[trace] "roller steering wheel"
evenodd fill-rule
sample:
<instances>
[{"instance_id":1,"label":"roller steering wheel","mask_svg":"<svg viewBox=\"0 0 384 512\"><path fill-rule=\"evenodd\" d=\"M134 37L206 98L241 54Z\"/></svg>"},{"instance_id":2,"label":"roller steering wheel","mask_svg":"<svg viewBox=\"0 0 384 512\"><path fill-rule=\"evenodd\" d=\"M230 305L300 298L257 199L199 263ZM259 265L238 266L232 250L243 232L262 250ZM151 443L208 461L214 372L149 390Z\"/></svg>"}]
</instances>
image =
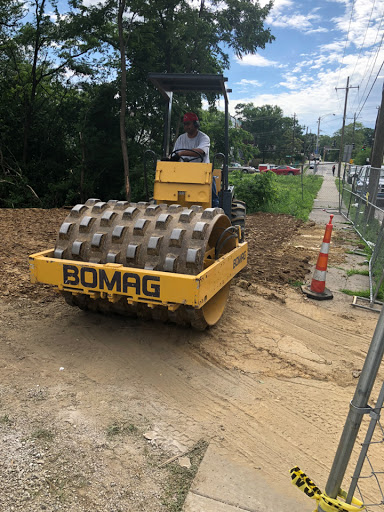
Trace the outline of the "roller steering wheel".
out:
<instances>
[{"instance_id":1,"label":"roller steering wheel","mask_svg":"<svg viewBox=\"0 0 384 512\"><path fill-rule=\"evenodd\" d=\"M196 154L197 155L196 157L182 156L180 158L183 162L187 162L190 160L184 160L184 158L192 158L193 160L199 158L200 158L200 162L204 162L203 161L204 156L200 153L199 152L194 150L194 149L183 148L179 148L179 149L172 151L171 156L170 154L171 159L173 154L174 155L180 151L190 151Z\"/></svg>"}]
</instances>

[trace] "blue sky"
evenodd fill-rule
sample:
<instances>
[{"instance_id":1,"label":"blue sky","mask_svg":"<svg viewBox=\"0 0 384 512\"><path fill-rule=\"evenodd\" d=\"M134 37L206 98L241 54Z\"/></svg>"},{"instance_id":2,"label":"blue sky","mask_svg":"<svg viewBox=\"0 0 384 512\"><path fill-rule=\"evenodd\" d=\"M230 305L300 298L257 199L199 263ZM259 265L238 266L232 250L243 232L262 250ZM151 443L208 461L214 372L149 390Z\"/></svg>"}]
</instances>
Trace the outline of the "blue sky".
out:
<instances>
[{"instance_id":1,"label":"blue sky","mask_svg":"<svg viewBox=\"0 0 384 512\"><path fill-rule=\"evenodd\" d=\"M366 126L374 128L383 84L384 68L380 71L384 57L383 39L384 31L384 0L276 0L266 24L277 39L256 54L246 56L240 61L234 55L231 60L231 69L226 74L233 92L231 96L231 113L238 102L252 102L256 107L267 103L280 106L287 117L295 114L300 124L308 126L310 132L317 133L318 117L323 117L320 122L321 133L331 134L342 127L342 123L347 77L350 76L350 86L359 86L359 89L349 89L346 124L353 122L354 115ZM368 94L374 82L375 84L367 99ZM260 0L262 6L268 0Z\"/></svg>"},{"instance_id":2,"label":"blue sky","mask_svg":"<svg viewBox=\"0 0 384 512\"><path fill-rule=\"evenodd\" d=\"M274 0L274 6L266 22L276 40L254 55L246 55L241 61L232 54L230 59L231 67L224 73L228 78L228 87L233 91L230 95L230 111L234 116L237 103L252 103L256 106L267 104L277 105L282 108L285 116L296 116L297 121L313 133L317 133L319 116L321 133L330 134L341 128L344 107L345 91L348 75L350 79L350 86L359 87L349 89L346 124L352 123L354 117L368 127L374 128L383 85L384 71L383 63L384 59L383 39L384 35L384 0ZM85 5L96 4L99 0L85 0ZM64 11L66 4L65 0L58 2ZM259 0L260 5L265 5L268 0Z\"/></svg>"}]
</instances>

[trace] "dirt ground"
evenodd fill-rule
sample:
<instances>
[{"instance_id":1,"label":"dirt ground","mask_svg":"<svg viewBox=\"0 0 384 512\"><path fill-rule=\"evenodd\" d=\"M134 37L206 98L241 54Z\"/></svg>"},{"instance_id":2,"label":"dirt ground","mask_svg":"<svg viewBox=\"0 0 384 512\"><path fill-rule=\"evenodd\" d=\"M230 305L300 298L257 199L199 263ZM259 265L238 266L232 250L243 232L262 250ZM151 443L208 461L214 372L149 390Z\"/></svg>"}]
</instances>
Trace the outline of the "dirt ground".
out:
<instances>
[{"instance_id":1,"label":"dirt ground","mask_svg":"<svg viewBox=\"0 0 384 512\"><path fill-rule=\"evenodd\" d=\"M0 510L97 512L140 511L181 511L181 485L187 485L198 461L191 452L181 461L193 469L181 468L177 463L161 464L172 456L211 443L245 463L259 468L264 479L278 492L294 496L298 493L290 483L289 468L298 464L320 487L324 488L355 386L377 321L376 313L350 308L350 301L338 298L326 303L314 302L302 294L297 284L304 281L317 257L325 228L310 222L304 225L290 217L258 213L247 218L247 237L249 244L249 264L232 286L230 299L222 319L215 327L203 332L166 324L98 315L69 307L49 286L29 284L28 255L54 246L56 234L68 210L0 210L0 261L2 272L0 280L1 383L0 392L0 468L2 479ZM352 231L334 230L329 265L342 265L346 251L359 243Z\"/></svg>"}]
</instances>

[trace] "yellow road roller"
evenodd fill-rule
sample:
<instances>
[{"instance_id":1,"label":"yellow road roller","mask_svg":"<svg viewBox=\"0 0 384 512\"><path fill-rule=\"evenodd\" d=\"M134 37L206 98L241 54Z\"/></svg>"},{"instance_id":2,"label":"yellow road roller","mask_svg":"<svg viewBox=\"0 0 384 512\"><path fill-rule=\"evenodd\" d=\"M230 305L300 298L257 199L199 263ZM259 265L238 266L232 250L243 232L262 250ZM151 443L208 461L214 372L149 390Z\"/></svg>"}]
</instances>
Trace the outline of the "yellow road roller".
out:
<instances>
[{"instance_id":1,"label":"yellow road roller","mask_svg":"<svg viewBox=\"0 0 384 512\"><path fill-rule=\"evenodd\" d=\"M166 74L150 73L149 78L166 100L163 151L162 158L156 158L153 200L134 203L118 200L103 201L95 198L74 206L60 228L55 248L31 255L30 264L31 281L54 285L69 304L87 310L130 315L187 325L200 329L216 324L222 316L228 297L231 280L247 263L247 244L244 240L245 204L234 199L234 190L228 183L228 100L225 79L222 75ZM223 94L225 101L225 154L214 155L213 164L169 160L170 121L173 93L190 91ZM212 182L215 178L219 199L219 207L212 207ZM216 170L215 161L222 158L222 165Z\"/></svg>"}]
</instances>

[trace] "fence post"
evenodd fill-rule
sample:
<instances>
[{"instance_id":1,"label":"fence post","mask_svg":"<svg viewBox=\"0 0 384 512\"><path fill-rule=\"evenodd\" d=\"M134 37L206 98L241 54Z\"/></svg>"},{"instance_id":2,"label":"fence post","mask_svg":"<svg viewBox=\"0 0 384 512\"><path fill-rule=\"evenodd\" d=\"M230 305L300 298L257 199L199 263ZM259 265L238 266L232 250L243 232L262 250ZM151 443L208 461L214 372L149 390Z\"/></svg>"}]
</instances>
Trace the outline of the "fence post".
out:
<instances>
[{"instance_id":1,"label":"fence post","mask_svg":"<svg viewBox=\"0 0 384 512\"><path fill-rule=\"evenodd\" d=\"M325 492L331 498L336 498L342 483L361 423L363 414L368 412L367 405L384 353L384 307L379 317L376 327L353 398L351 402L349 411L326 486ZM318 511L323 511L320 507Z\"/></svg>"}]
</instances>

